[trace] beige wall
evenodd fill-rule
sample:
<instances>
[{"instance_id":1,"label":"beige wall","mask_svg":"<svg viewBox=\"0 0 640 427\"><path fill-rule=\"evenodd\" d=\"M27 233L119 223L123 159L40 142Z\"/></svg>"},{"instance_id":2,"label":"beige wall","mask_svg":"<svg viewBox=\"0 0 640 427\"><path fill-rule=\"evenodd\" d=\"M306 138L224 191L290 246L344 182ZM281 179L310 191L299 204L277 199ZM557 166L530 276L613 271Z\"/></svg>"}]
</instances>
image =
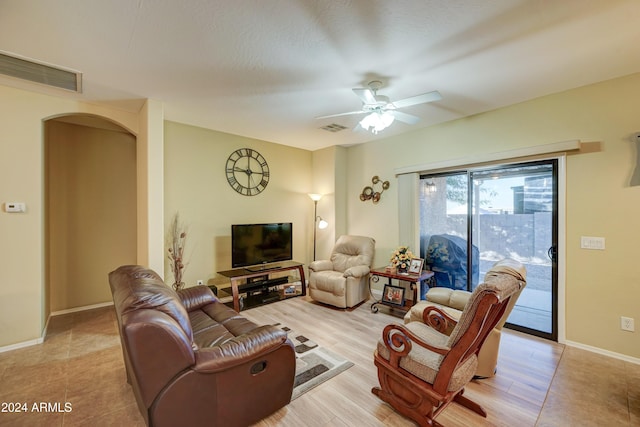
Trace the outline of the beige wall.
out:
<instances>
[{"instance_id":1,"label":"beige wall","mask_svg":"<svg viewBox=\"0 0 640 427\"><path fill-rule=\"evenodd\" d=\"M27 206L27 213L6 213L3 208L0 212L0 235L3 243L0 248L0 347L40 339L46 320L45 314L44 273L44 162L43 154L44 132L43 121L56 116L77 113L95 114L116 122L134 133L138 133L138 115L96 105L0 86L0 203L11 202L24 202Z\"/></svg>"},{"instance_id":2,"label":"beige wall","mask_svg":"<svg viewBox=\"0 0 640 427\"><path fill-rule=\"evenodd\" d=\"M318 201L317 215L329 223L326 229L316 229L316 259L328 259L336 239L338 231L346 224L341 224L337 221L336 210L337 183L335 174L336 172L336 154L340 147L330 147L323 149L312 152L312 193L323 194L322 200ZM311 225L317 227L317 222Z\"/></svg>"},{"instance_id":3,"label":"beige wall","mask_svg":"<svg viewBox=\"0 0 640 427\"><path fill-rule=\"evenodd\" d=\"M108 273L122 264L136 264L136 153L136 138L129 133L66 123L51 120L46 123L46 178L47 193L46 224L48 245L46 253L49 272L47 286L50 291L50 311L54 312L112 301L107 278Z\"/></svg>"},{"instance_id":4,"label":"beige wall","mask_svg":"<svg viewBox=\"0 0 640 427\"><path fill-rule=\"evenodd\" d=\"M491 112L435 126L396 137L349 148L347 172L348 198L347 203L349 233L372 235L377 241L376 265L386 265L390 251L398 245L397 212L398 185L393 169L417 164L471 157L475 154L491 153L575 139L595 143L586 145L582 153L567 156L566 237L566 340L573 342L640 359L639 330L634 333L620 331L620 315L640 319L640 270L635 266L640 252L637 241L640 237L640 186L629 186L637 157L630 135L640 130L640 116L637 101L640 97L640 73L630 76L544 97ZM357 201L357 196L373 175L391 180L391 187L378 205ZM580 236L601 236L606 238L606 251L592 251L580 249Z\"/></svg>"},{"instance_id":5,"label":"beige wall","mask_svg":"<svg viewBox=\"0 0 640 427\"><path fill-rule=\"evenodd\" d=\"M328 227L323 230L317 230L317 254L316 259L328 259L338 237L349 233L347 219L347 165L348 149L344 147L333 146L324 149L313 151L312 156L313 192L323 194L323 198L318 203L318 215L329 223Z\"/></svg>"},{"instance_id":6,"label":"beige wall","mask_svg":"<svg viewBox=\"0 0 640 427\"><path fill-rule=\"evenodd\" d=\"M311 174L311 152L281 145L172 122L165 122L164 180L165 184L165 231L176 212L189 228L185 253L189 263L184 272L184 280L187 286L193 286L199 278L206 282L216 278L216 272L231 268L230 249L231 224L281 222L293 222L293 259L307 264L312 255L312 240L313 204L307 194L312 191ZM265 190L256 196L243 196L233 190L226 181L225 167L227 159L234 150L245 147L254 149L262 154L267 161L270 169L270 181ZM165 281L172 284L173 278L167 259L165 266Z\"/></svg>"}]
</instances>

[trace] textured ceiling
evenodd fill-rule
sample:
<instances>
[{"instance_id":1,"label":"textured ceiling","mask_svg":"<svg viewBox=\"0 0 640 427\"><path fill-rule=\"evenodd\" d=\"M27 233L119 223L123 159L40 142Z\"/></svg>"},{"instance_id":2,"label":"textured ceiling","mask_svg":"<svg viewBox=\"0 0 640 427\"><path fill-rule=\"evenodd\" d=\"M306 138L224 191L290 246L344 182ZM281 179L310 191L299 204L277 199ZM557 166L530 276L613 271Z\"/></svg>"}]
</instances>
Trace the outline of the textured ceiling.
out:
<instances>
[{"instance_id":1,"label":"textured ceiling","mask_svg":"<svg viewBox=\"0 0 640 427\"><path fill-rule=\"evenodd\" d=\"M79 95L41 88L6 77L0 78L1 84L39 90L136 111L146 97L163 101L166 119L311 150L334 145L347 145L371 141L576 87L640 71L640 1L634 0L351 0L187 0L0 0L0 50L84 73L84 92ZM361 116L347 116L318 120L313 117L357 110L362 104L350 89L363 86L374 78L385 83L380 92L393 100L438 90L443 100L402 109L423 119L413 126L398 122L377 135L351 131ZM319 128L334 122L348 128L335 134Z\"/></svg>"}]
</instances>

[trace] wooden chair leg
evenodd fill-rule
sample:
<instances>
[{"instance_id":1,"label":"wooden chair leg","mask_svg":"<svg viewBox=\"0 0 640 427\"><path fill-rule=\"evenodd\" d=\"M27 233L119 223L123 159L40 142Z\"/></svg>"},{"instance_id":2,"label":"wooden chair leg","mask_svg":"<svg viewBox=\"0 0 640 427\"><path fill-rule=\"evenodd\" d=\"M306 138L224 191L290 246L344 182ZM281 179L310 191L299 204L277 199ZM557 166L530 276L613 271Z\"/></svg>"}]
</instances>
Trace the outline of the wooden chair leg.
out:
<instances>
[{"instance_id":1,"label":"wooden chair leg","mask_svg":"<svg viewBox=\"0 0 640 427\"><path fill-rule=\"evenodd\" d=\"M464 390L463 388L454 398L453 400L459 404L473 411L486 418L487 417L487 413L483 407L477 403L463 396Z\"/></svg>"}]
</instances>

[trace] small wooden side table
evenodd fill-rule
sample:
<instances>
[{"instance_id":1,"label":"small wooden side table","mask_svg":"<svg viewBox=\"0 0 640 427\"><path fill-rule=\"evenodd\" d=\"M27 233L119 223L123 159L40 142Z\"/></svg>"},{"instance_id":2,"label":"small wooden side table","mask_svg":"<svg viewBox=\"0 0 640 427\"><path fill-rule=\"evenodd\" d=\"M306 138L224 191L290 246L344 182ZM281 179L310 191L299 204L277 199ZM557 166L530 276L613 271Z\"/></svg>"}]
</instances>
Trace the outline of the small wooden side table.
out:
<instances>
[{"instance_id":1,"label":"small wooden side table","mask_svg":"<svg viewBox=\"0 0 640 427\"><path fill-rule=\"evenodd\" d=\"M374 302L371 306L371 311L375 313L378 312L378 305L385 305L401 312L403 316L412 306L418 302L418 298L421 293L420 289L423 284L427 284L430 287L434 285L434 272L426 270L422 270L420 274L401 274L394 271L386 271L386 267L372 269L370 272L370 294L371 292L371 282L378 282L381 277L388 278L388 285L393 287L392 282L393 279L410 283L410 289L412 294L410 298L405 297L404 301L396 303L389 299L385 300L384 287L382 299Z\"/></svg>"}]
</instances>

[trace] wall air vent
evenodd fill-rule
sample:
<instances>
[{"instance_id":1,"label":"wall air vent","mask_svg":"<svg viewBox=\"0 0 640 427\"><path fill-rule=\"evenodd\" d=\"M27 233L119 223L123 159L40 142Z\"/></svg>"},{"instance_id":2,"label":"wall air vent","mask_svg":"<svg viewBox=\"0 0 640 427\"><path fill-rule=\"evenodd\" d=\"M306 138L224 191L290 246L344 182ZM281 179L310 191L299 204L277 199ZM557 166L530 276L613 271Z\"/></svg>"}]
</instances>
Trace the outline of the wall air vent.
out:
<instances>
[{"instance_id":1,"label":"wall air vent","mask_svg":"<svg viewBox=\"0 0 640 427\"><path fill-rule=\"evenodd\" d=\"M0 52L0 73L8 76L76 92L82 93L82 74L78 72L66 70L61 68L43 64L14 56L5 52Z\"/></svg>"},{"instance_id":2,"label":"wall air vent","mask_svg":"<svg viewBox=\"0 0 640 427\"><path fill-rule=\"evenodd\" d=\"M346 129L346 127L335 123L329 125L321 127L321 129L331 132L338 132L342 130Z\"/></svg>"}]
</instances>

